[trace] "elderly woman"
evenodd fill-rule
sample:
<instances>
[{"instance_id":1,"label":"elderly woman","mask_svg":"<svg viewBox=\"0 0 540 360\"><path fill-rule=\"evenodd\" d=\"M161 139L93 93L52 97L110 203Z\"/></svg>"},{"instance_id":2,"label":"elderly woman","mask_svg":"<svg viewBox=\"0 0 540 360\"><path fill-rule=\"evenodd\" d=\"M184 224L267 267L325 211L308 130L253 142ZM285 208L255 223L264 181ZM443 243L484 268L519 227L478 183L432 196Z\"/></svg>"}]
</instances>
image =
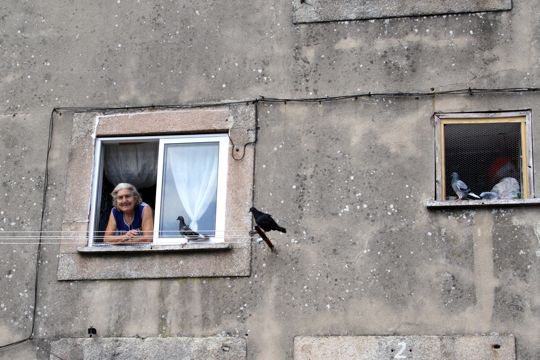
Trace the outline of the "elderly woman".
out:
<instances>
[{"instance_id":1,"label":"elderly woman","mask_svg":"<svg viewBox=\"0 0 540 360\"><path fill-rule=\"evenodd\" d=\"M111 194L113 199L113 206L104 235L104 242L113 244L140 243L151 242L153 233L153 216L151 207L147 204L143 202L141 197L136 188L132 185L128 183L120 183L115 188Z\"/></svg>"}]
</instances>

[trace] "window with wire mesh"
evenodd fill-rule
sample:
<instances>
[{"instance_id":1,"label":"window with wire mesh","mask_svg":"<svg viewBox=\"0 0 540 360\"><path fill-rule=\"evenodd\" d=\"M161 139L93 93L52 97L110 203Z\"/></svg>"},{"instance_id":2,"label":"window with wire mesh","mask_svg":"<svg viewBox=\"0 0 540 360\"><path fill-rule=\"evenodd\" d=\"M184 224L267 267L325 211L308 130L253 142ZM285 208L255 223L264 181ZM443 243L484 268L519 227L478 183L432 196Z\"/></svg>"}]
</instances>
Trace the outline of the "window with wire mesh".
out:
<instances>
[{"instance_id":1,"label":"window with wire mesh","mask_svg":"<svg viewBox=\"0 0 540 360\"><path fill-rule=\"evenodd\" d=\"M502 200L523 199L531 197L532 168L529 129L529 116L515 116L495 116L483 118L476 114L454 118L446 115L436 115L437 127L439 134L438 140L437 177L439 184L436 191L438 200L454 200L459 198L452 186L452 174L457 172L459 180L463 181L473 194L462 198L473 200Z\"/></svg>"}]
</instances>

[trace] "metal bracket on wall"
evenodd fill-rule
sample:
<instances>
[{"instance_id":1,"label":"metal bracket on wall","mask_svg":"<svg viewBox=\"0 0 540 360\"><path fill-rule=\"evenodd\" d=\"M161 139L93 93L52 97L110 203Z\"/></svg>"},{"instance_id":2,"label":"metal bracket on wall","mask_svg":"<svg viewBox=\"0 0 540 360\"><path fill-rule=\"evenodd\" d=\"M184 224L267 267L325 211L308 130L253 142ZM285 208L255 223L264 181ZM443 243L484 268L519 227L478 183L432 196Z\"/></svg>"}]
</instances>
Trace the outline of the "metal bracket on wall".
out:
<instances>
[{"instance_id":1,"label":"metal bracket on wall","mask_svg":"<svg viewBox=\"0 0 540 360\"><path fill-rule=\"evenodd\" d=\"M228 135L232 145L231 155L234 160L241 160L244 158L247 145L253 144L257 141L256 124L253 117L255 116L252 105L245 108L238 106L231 107L231 114L225 121L228 123L229 129Z\"/></svg>"}]
</instances>

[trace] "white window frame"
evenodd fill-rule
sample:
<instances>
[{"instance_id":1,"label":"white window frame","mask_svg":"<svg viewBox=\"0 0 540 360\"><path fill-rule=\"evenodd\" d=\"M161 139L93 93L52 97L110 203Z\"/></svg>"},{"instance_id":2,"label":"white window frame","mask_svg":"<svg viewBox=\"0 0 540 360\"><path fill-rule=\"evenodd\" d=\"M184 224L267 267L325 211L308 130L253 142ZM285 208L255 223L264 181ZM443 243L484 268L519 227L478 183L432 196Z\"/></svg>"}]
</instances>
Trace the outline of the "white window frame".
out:
<instances>
[{"instance_id":1,"label":"white window frame","mask_svg":"<svg viewBox=\"0 0 540 360\"><path fill-rule=\"evenodd\" d=\"M164 153L165 145L172 144L201 143L219 143L218 160L218 181L217 190L216 221L215 236L209 238L209 242L224 242L225 223L226 186L228 162L228 150L229 140L227 134L216 134L214 135L189 135L165 139L161 139L159 144L158 167L158 171L156 189L155 220L153 238L153 243L157 245L174 245L182 243L185 239L181 237L173 238L159 238L159 225L161 217L161 204L163 180Z\"/></svg>"},{"instance_id":2,"label":"white window frame","mask_svg":"<svg viewBox=\"0 0 540 360\"><path fill-rule=\"evenodd\" d=\"M97 227L97 221L96 216L101 204L98 194L101 194L104 160L103 156L102 145L109 143L152 142L159 142L158 167L156 185L156 194L154 216L153 245L177 245L186 241L183 237L173 238L159 238L159 228L161 212L161 197L163 177L163 156L165 144L197 143L210 142L219 143L218 160L218 184L217 188L216 223L215 236L209 238L208 242L213 243L224 242L227 183L228 155L229 139L227 134L200 134L198 135L143 136L96 138L94 158L94 169L92 183L92 197L90 213L89 236L88 246L94 246L94 234Z\"/></svg>"}]
</instances>

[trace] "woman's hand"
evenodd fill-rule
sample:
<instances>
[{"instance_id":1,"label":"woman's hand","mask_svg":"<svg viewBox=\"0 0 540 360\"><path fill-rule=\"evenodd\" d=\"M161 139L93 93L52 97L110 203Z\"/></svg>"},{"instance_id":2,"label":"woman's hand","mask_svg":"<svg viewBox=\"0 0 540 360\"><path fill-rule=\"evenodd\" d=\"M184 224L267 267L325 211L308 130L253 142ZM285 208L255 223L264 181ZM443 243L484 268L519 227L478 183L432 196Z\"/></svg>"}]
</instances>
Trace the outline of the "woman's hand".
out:
<instances>
[{"instance_id":1,"label":"woman's hand","mask_svg":"<svg viewBox=\"0 0 540 360\"><path fill-rule=\"evenodd\" d=\"M117 232L116 222L112 212L112 210L109 219L104 235L104 243L113 244L149 243L152 243L153 231L153 217L152 210L149 206L145 206L143 210L142 223L142 229L130 230L121 235L115 235Z\"/></svg>"},{"instance_id":2,"label":"woman's hand","mask_svg":"<svg viewBox=\"0 0 540 360\"><path fill-rule=\"evenodd\" d=\"M122 241L125 242L130 242L136 239L140 235L140 231L138 230L130 230L125 233L123 238Z\"/></svg>"}]
</instances>

